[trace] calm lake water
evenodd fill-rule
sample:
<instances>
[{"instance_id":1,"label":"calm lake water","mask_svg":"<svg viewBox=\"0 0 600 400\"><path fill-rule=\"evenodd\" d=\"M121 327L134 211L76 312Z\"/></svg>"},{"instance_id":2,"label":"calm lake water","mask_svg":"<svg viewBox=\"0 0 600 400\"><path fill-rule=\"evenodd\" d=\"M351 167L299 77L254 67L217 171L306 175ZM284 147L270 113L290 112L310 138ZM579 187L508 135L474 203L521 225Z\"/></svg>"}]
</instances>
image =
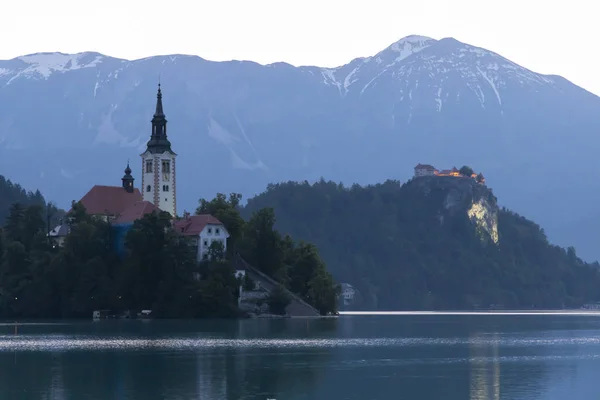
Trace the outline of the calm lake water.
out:
<instances>
[{"instance_id":1,"label":"calm lake water","mask_svg":"<svg viewBox=\"0 0 600 400\"><path fill-rule=\"evenodd\" d=\"M600 399L600 317L593 315L410 315L342 316L337 319L314 320L166 321L97 321L21 324L16 333L13 324L0 324L0 399L51 399L55 400L160 399L275 399L279 400L322 399L378 400L383 399L561 399Z\"/></svg>"}]
</instances>

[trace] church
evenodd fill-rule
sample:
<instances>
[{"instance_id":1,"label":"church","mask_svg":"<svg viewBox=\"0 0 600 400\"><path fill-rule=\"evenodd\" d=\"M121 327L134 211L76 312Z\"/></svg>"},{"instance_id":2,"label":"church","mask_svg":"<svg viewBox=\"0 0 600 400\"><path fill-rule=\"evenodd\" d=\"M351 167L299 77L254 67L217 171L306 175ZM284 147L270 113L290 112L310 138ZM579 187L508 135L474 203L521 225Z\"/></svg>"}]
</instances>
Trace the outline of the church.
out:
<instances>
[{"instance_id":1,"label":"church","mask_svg":"<svg viewBox=\"0 0 600 400\"><path fill-rule=\"evenodd\" d=\"M194 237L193 243L198 246L198 260L205 258L211 243L219 240L226 248L226 240L229 236L223 224L215 218L207 215L191 216L186 212L182 219L177 219L176 172L176 154L172 149L167 134L167 120L163 110L162 91L159 83L154 115L151 121L151 135L145 150L141 155L141 189L136 188L129 163L125 169L120 186L95 185L79 200L89 215L106 220L119 230L118 246L122 247L123 238L127 230L135 221L147 214L159 211L168 212L174 219L173 228L181 235ZM58 226L48 233L60 247L69 232L69 224L65 223Z\"/></svg>"}]
</instances>

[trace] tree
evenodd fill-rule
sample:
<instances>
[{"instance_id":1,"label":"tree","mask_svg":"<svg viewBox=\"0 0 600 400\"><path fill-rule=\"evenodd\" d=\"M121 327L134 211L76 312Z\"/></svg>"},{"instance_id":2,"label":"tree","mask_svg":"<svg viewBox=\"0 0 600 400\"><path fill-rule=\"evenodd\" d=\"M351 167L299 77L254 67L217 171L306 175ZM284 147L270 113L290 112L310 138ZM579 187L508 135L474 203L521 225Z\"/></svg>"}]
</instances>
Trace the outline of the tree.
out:
<instances>
[{"instance_id":1,"label":"tree","mask_svg":"<svg viewBox=\"0 0 600 400\"><path fill-rule=\"evenodd\" d=\"M470 167L465 165L460 168L459 173L464 176L471 177L474 173L473 169Z\"/></svg>"},{"instance_id":2,"label":"tree","mask_svg":"<svg viewBox=\"0 0 600 400\"><path fill-rule=\"evenodd\" d=\"M255 283L249 275L247 272L244 276L243 280L242 285L243 290L248 291L253 291L255 288Z\"/></svg>"},{"instance_id":3,"label":"tree","mask_svg":"<svg viewBox=\"0 0 600 400\"><path fill-rule=\"evenodd\" d=\"M246 225L244 236L243 253L252 265L268 275L276 278L278 273L283 269L283 251L281 247L281 238L278 232L274 229L275 219L274 209L270 208L265 208L255 212Z\"/></svg>"},{"instance_id":4,"label":"tree","mask_svg":"<svg viewBox=\"0 0 600 400\"><path fill-rule=\"evenodd\" d=\"M128 308L137 309L152 309L157 298L161 281L166 278L166 275L175 273L177 261L174 254L169 252L175 245L175 237L170 222L171 217L167 212L146 214L143 218L135 221L133 226L126 236L126 248L128 253L125 261L126 265L124 272L121 276L121 283L119 292Z\"/></svg>"},{"instance_id":5,"label":"tree","mask_svg":"<svg viewBox=\"0 0 600 400\"><path fill-rule=\"evenodd\" d=\"M306 298L309 292L309 284L312 278L318 273L325 270L325 266L319 256L316 247L313 245L302 242L294 251L293 259L289 271L289 276L290 280L289 287L292 292L298 294L302 297Z\"/></svg>"},{"instance_id":6,"label":"tree","mask_svg":"<svg viewBox=\"0 0 600 400\"><path fill-rule=\"evenodd\" d=\"M27 252L25 247L21 242L13 241L7 245L4 256L2 265L0 267L0 291L2 302L2 313L6 316L10 317L22 315L22 304L19 300L26 290L31 280L31 272L29 269L29 261Z\"/></svg>"},{"instance_id":7,"label":"tree","mask_svg":"<svg viewBox=\"0 0 600 400\"><path fill-rule=\"evenodd\" d=\"M338 306L337 302L340 294L340 286L334 284L332 276L324 270L320 270L308 283L309 290L307 296L307 298L314 307L317 308L322 315L326 315L332 313L336 313Z\"/></svg>"},{"instance_id":8,"label":"tree","mask_svg":"<svg viewBox=\"0 0 600 400\"><path fill-rule=\"evenodd\" d=\"M210 260L205 267L202 275L203 277L191 300L195 312L195 316L201 315L211 317L234 317L239 315L239 311L237 305L237 300L239 293L239 284L232 267L228 261L220 260Z\"/></svg>"},{"instance_id":9,"label":"tree","mask_svg":"<svg viewBox=\"0 0 600 400\"><path fill-rule=\"evenodd\" d=\"M218 241L213 241L210 245L207 253L209 261L210 260L219 261L219 260L223 260L225 257L225 251L222 242Z\"/></svg>"},{"instance_id":10,"label":"tree","mask_svg":"<svg viewBox=\"0 0 600 400\"><path fill-rule=\"evenodd\" d=\"M71 224L76 224L80 222L89 222L93 219L87 212L84 205L80 202L73 201L71 205L71 209L66 217L67 223L73 225Z\"/></svg>"},{"instance_id":11,"label":"tree","mask_svg":"<svg viewBox=\"0 0 600 400\"><path fill-rule=\"evenodd\" d=\"M288 294L285 290L281 285L276 285L272 291L267 299L267 303L272 314L281 315L285 315L287 306L291 303L291 299Z\"/></svg>"},{"instance_id":12,"label":"tree","mask_svg":"<svg viewBox=\"0 0 600 400\"><path fill-rule=\"evenodd\" d=\"M25 242L25 207L19 203L14 203L10 208L9 214L7 218L6 222L4 226L4 231L6 236L9 241Z\"/></svg>"}]
</instances>

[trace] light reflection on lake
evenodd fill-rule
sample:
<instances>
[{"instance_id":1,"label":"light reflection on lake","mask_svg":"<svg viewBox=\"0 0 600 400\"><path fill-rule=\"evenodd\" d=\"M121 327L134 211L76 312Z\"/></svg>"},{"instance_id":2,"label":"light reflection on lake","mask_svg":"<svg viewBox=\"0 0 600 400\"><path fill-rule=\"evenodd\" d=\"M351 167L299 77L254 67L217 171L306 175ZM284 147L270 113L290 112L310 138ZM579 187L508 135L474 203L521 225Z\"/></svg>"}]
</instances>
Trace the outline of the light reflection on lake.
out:
<instances>
[{"instance_id":1,"label":"light reflection on lake","mask_svg":"<svg viewBox=\"0 0 600 400\"><path fill-rule=\"evenodd\" d=\"M598 398L600 386L596 384L600 361L600 319L595 315L522 315L422 314L342 316L338 319L309 319L218 321L97 321L19 324L15 333L14 321L0 324L0 399L169 399L357 399L449 399L494 400L506 398L552 400Z\"/></svg>"}]
</instances>

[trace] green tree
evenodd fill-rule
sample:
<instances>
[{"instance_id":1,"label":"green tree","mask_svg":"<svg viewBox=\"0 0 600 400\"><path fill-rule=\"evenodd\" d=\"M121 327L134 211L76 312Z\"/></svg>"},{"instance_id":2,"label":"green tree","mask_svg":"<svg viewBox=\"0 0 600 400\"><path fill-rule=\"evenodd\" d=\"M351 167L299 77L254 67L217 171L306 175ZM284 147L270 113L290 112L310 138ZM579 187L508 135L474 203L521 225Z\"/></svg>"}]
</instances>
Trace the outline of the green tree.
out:
<instances>
[{"instance_id":1,"label":"green tree","mask_svg":"<svg viewBox=\"0 0 600 400\"><path fill-rule=\"evenodd\" d=\"M255 212L246 225L244 237L243 253L247 258L250 263L268 275L277 279L278 275L283 269L283 250L281 246L281 238L278 232L274 229L275 221L275 216L273 208L265 208Z\"/></svg>"},{"instance_id":2,"label":"green tree","mask_svg":"<svg viewBox=\"0 0 600 400\"><path fill-rule=\"evenodd\" d=\"M29 261L27 252L25 247L20 241L12 241L6 247L3 259L3 263L0 267L0 291L2 302L2 310L4 315L8 317L18 317L23 315L22 298L31 280L31 272L29 268Z\"/></svg>"},{"instance_id":3,"label":"green tree","mask_svg":"<svg viewBox=\"0 0 600 400\"><path fill-rule=\"evenodd\" d=\"M203 278L193 296L191 302L197 315L212 317L234 317L239 315L239 311L237 305L237 300L239 293L239 285L233 269L229 262L221 260L211 260L204 269Z\"/></svg>"},{"instance_id":4,"label":"green tree","mask_svg":"<svg viewBox=\"0 0 600 400\"><path fill-rule=\"evenodd\" d=\"M285 315L287 306L291 303L291 299L288 294L285 290L281 285L277 285L272 291L267 299L267 303L269 307L270 313L277 315Z\"/></svg>"},{"instance_id":5,"label":"green tree","mask_svg":"<svg viewBox=\"0 0 600 400\"><path fill-rule=\"evenodd\" d=\"M243 290L247 291L251 291L254 290L255 286L255 283L249 275L247 272L244 276L242 284Z\"/></svg>"},{"instance_id":6,"label":"green tree","mask_svg":"<svg viewBox=\"0 0 600 400\"><path fill-rule=\"evenodd\" d=\"M219 241L213 241L210 245L207 253L208 255L208 259L217 261L225 259L225 250L223 244Z\"/></svg>"},{"instance_id":7,"label":"green tree","mask_svg":"<svg viewBox=\"0 0 600 400\"><path fill-rule=\"evenodd\" d=\"M4 231L6 236L9 241L15 241L23 243L25 242L25 207L19 203L14 203L10 208L10 210L4 226Z\"/></svg>"},{"instance_id":8,"label":"green tree","mask_svg":"<svg viewBox=\"0 0 600 400\"><path fill-rule=\"evenodd\" d=\"M471 167L464 165L466 166L462 166L459 171L460 174L466 176L471 177L474 173L473 169Z\"/></svg>"},{"instance_id":9,"label":"green tree","mask_svg":"<svg viewBox=\"0 0 600 400\"><path fill-rule=\"evenodd\" d=\"M121 283L119 293L127 307L133 309L152 309L156 300L160 283L167 271L172 272L173 266L167 264L172 262L168 249L173 246L174 237L170 227L170 214L162 212L159 214L151 213L136 221L126 237L127 258L125 262L126 266L121 277Z\"/></svg>"},{"instance_id":10,"label":"green tree","mask_svg":"<svg viewBox=\"0 0 600 400\"><path fill-rule=\"evenodd\" d=\"M309 288L307 298L314 307L317 308L322 315L326 315L330 313L336 313L338 308L338 304L337 302L340 294L340 290L339 286L334 284L332 276L324 270L322 270L312 277L308 284Z\"/></svg>"},{"instance_id":11,"label":"green tree","mask_svg":"<svg viewBox=\"0 0 600 400\"><path fill-rule=\"evenodd\" d=\"M291 291L305 298L308 296L309 290L309 284L312 278L320 272L325 270L325 266L320 258L317 250L314 245L302 242L295 250L292 262L289 271L290 282L289 286Z\"/></svg>"}]
</instances>

